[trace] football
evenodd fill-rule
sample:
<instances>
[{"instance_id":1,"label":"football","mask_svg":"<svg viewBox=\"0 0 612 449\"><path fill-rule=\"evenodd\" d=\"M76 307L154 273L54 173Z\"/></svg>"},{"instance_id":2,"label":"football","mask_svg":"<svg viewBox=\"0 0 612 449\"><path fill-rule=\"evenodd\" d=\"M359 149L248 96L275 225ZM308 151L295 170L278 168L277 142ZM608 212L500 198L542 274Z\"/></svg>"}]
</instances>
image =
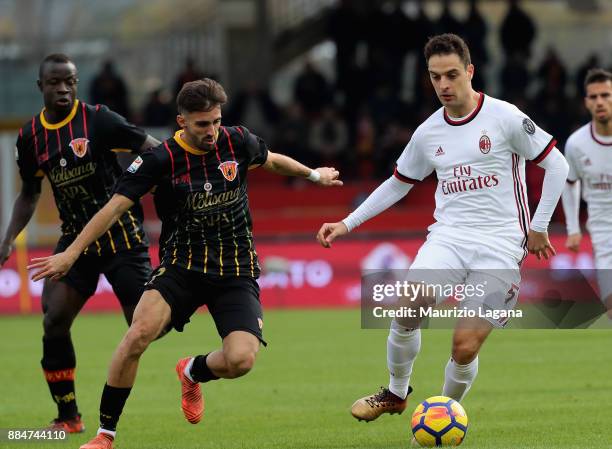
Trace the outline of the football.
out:
<instances>
[{"instance_id":1,"label":"football","mask_svg":"<svg viewBox=\"0 0 612 449\"><path fill-rule=\"evenodd\" d=\"M413 413L411 422L412 430L415 439L422 447L458 446L463 441L466 435L468 426L468 417L463 407L456 401L448 397L442 396L435 396L427 399L418 405Z\"/></svg>"}]
</instances>

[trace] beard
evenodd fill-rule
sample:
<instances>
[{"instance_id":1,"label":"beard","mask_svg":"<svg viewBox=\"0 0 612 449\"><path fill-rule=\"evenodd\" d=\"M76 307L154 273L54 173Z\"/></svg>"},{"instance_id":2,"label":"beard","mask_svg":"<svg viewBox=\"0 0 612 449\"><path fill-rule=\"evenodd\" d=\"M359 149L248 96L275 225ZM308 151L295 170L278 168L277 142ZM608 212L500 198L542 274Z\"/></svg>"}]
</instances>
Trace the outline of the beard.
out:
<instances>
[{"instance_id":1,"label":"beard","mask_svg":"<svg viewBox=\"0 0 612 449\"><path fill-rule=\"evenodd\" d=\"M201 140L198 146L200 150L205 151L210 151L214 149L215 148L215 144L216 142L209 143L209 142L205 140Z\"/></svg>"}]
</instances>

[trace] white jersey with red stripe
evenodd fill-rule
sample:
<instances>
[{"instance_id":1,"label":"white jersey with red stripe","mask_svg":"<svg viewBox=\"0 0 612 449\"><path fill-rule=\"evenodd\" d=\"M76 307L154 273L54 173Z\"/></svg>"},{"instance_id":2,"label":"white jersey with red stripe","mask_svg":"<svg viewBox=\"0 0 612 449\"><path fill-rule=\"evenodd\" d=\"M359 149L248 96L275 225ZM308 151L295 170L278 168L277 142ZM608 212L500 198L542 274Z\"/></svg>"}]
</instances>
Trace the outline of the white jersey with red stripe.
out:
<instances>
[{"instance_id":1,"label":"white jersey with red stripe","mask_svg":"<svg viewBox=\"0 0 612 449\"><path fill-rule=\"evenodd\" d=\"M422 180L435 170L438 181L435 197L436 207L434 214L435 222L428 228L431 233L445 233L460 241L482 243L522 260L526 254L526 244L530 221L525 180L525 159L540 163L556 145L555 139L536 125L515 106L481 93L477 107L466 117L459 119L450 118L442 107L418 127L397 162L395 176L402 181L414 183Z\"/></svg>"},{"instance_id":2,"label":"white jersey with red stripe","mask_svg":"<svg viewBox=\"0 0 612 449\"><path fill-rule=\"evenodd\" d=\"M591 235L594 245L612 240L612 137L608 137L597 135L592 122L576 130L569 138L565 147L565 155L570 168L568 179L569 183L581 179L582 196L587 204L588 212L587 227Z\"/></svg>"}]
</instances>

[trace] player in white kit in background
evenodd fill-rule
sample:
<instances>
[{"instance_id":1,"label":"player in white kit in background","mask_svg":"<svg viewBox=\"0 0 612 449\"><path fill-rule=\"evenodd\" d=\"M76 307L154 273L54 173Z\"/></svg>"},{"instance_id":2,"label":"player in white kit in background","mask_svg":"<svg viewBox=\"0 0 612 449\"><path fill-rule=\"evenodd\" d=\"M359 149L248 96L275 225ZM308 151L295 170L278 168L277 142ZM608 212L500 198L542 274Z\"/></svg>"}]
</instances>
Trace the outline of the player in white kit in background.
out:
<instances>
[{"instance_id":1,"label":"player in white kit in background","mask_svg":"<svg viewBox=\"0 0 612 449\"><path fill-rule=\"evenodd\" d=\"M568 249L578 252L582 237L579 222L580 194L582 188L582 195L587 205L588 215L587 228L591 236L595 259L600 296L608 311L608 317L612 320L612 102L612 73L601 69L592 69L587 74L585 81L585 105L592 117L591 121L574 132L566 142L565 153L570 169L566 187L563 193L563 206L565 214L568 234L566 245Z\"/></svg>"},{"instance_id":2,"label":"player in white kit in background","mask_svg":"<svg viewBox=\"0 0 612 449\"><path fill-rule=\"evenodd\" d=\"M436 193L435 223L429 227L428 239L420 249L411 267L410 273L428 270L432 277L427 282L470 283L482 279L496 285L502 296L490 294L478 306L491 309L512 308L517 301L520 264L529 252L545 259L555 252L548 238L547 229L551 216L563 190L568 171L568 164L555 145L556 141L513 105L474 91L471 84L474 70L466 44L458 35L444 34L429 39L424 51L432 84L443 106L418 127L399 159L394 174L377 188L353 213L340 222L323 224L316 238L325 247L330 247L333 240L349 232L362 223L387 209L407 194L414 184L436 171L438 182ZM389 386L376 393L357 400L350 411L356 419L372 421L384 413L401 413L406 407L413 364L420 349L421 330L396 317L392 322L387 344L387 363L390 374ZM505 319L459 318L453 337L451 357L446 367L443 394L460 401L472 385L478 371L478 351L493 328L505 326ZM524 169L526 160L530 160L546 170L540 203L532 220L528 211ZM417 301L440 302L443 298L417 298ZM492 276L489 269L501 270L503 276Z\"/></svg>"}]
</instances>

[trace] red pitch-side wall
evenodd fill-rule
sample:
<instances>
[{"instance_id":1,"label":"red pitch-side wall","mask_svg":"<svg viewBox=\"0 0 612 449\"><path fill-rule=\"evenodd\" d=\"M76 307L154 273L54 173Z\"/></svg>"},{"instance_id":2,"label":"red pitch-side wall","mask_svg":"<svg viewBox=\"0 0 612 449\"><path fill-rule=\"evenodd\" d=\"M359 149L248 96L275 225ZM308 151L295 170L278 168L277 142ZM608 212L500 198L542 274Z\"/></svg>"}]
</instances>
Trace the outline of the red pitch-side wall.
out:
<instances>
[{"instance_id":1,"label":"red pitch-side wall","mask_svg":"<svg viewBox=\"0 0 612 449\"><path fill-rule=\"evenodd\" d=\"M374 268L408 268L424 238L361 241L341 241L334 243L331 250L322 249L316 242L282 243L257 243L263 274L259 280L263 305L268 308L349 307L359 305L361 269ZM552 236L551 240L559 254L550 261L539 261L533 256L528 256L524 268L592 268L591 242L586 236L579 254L569 253L564 247L565 236ZM0 314L20 313L19 291L22 286L16 267L15 259L13 255L0 272ZM119 309L119 305L106 279L101 277L96 295L87 302L84 311L110 311ZM42 282L34 283L30 281L28 287L30 292L33 312L41 312L40 299ZM50 255L50 249L29 251L28 258ZM152 247L151 252L156 263L157 247Z\"/></svg>"}]
</instances>

